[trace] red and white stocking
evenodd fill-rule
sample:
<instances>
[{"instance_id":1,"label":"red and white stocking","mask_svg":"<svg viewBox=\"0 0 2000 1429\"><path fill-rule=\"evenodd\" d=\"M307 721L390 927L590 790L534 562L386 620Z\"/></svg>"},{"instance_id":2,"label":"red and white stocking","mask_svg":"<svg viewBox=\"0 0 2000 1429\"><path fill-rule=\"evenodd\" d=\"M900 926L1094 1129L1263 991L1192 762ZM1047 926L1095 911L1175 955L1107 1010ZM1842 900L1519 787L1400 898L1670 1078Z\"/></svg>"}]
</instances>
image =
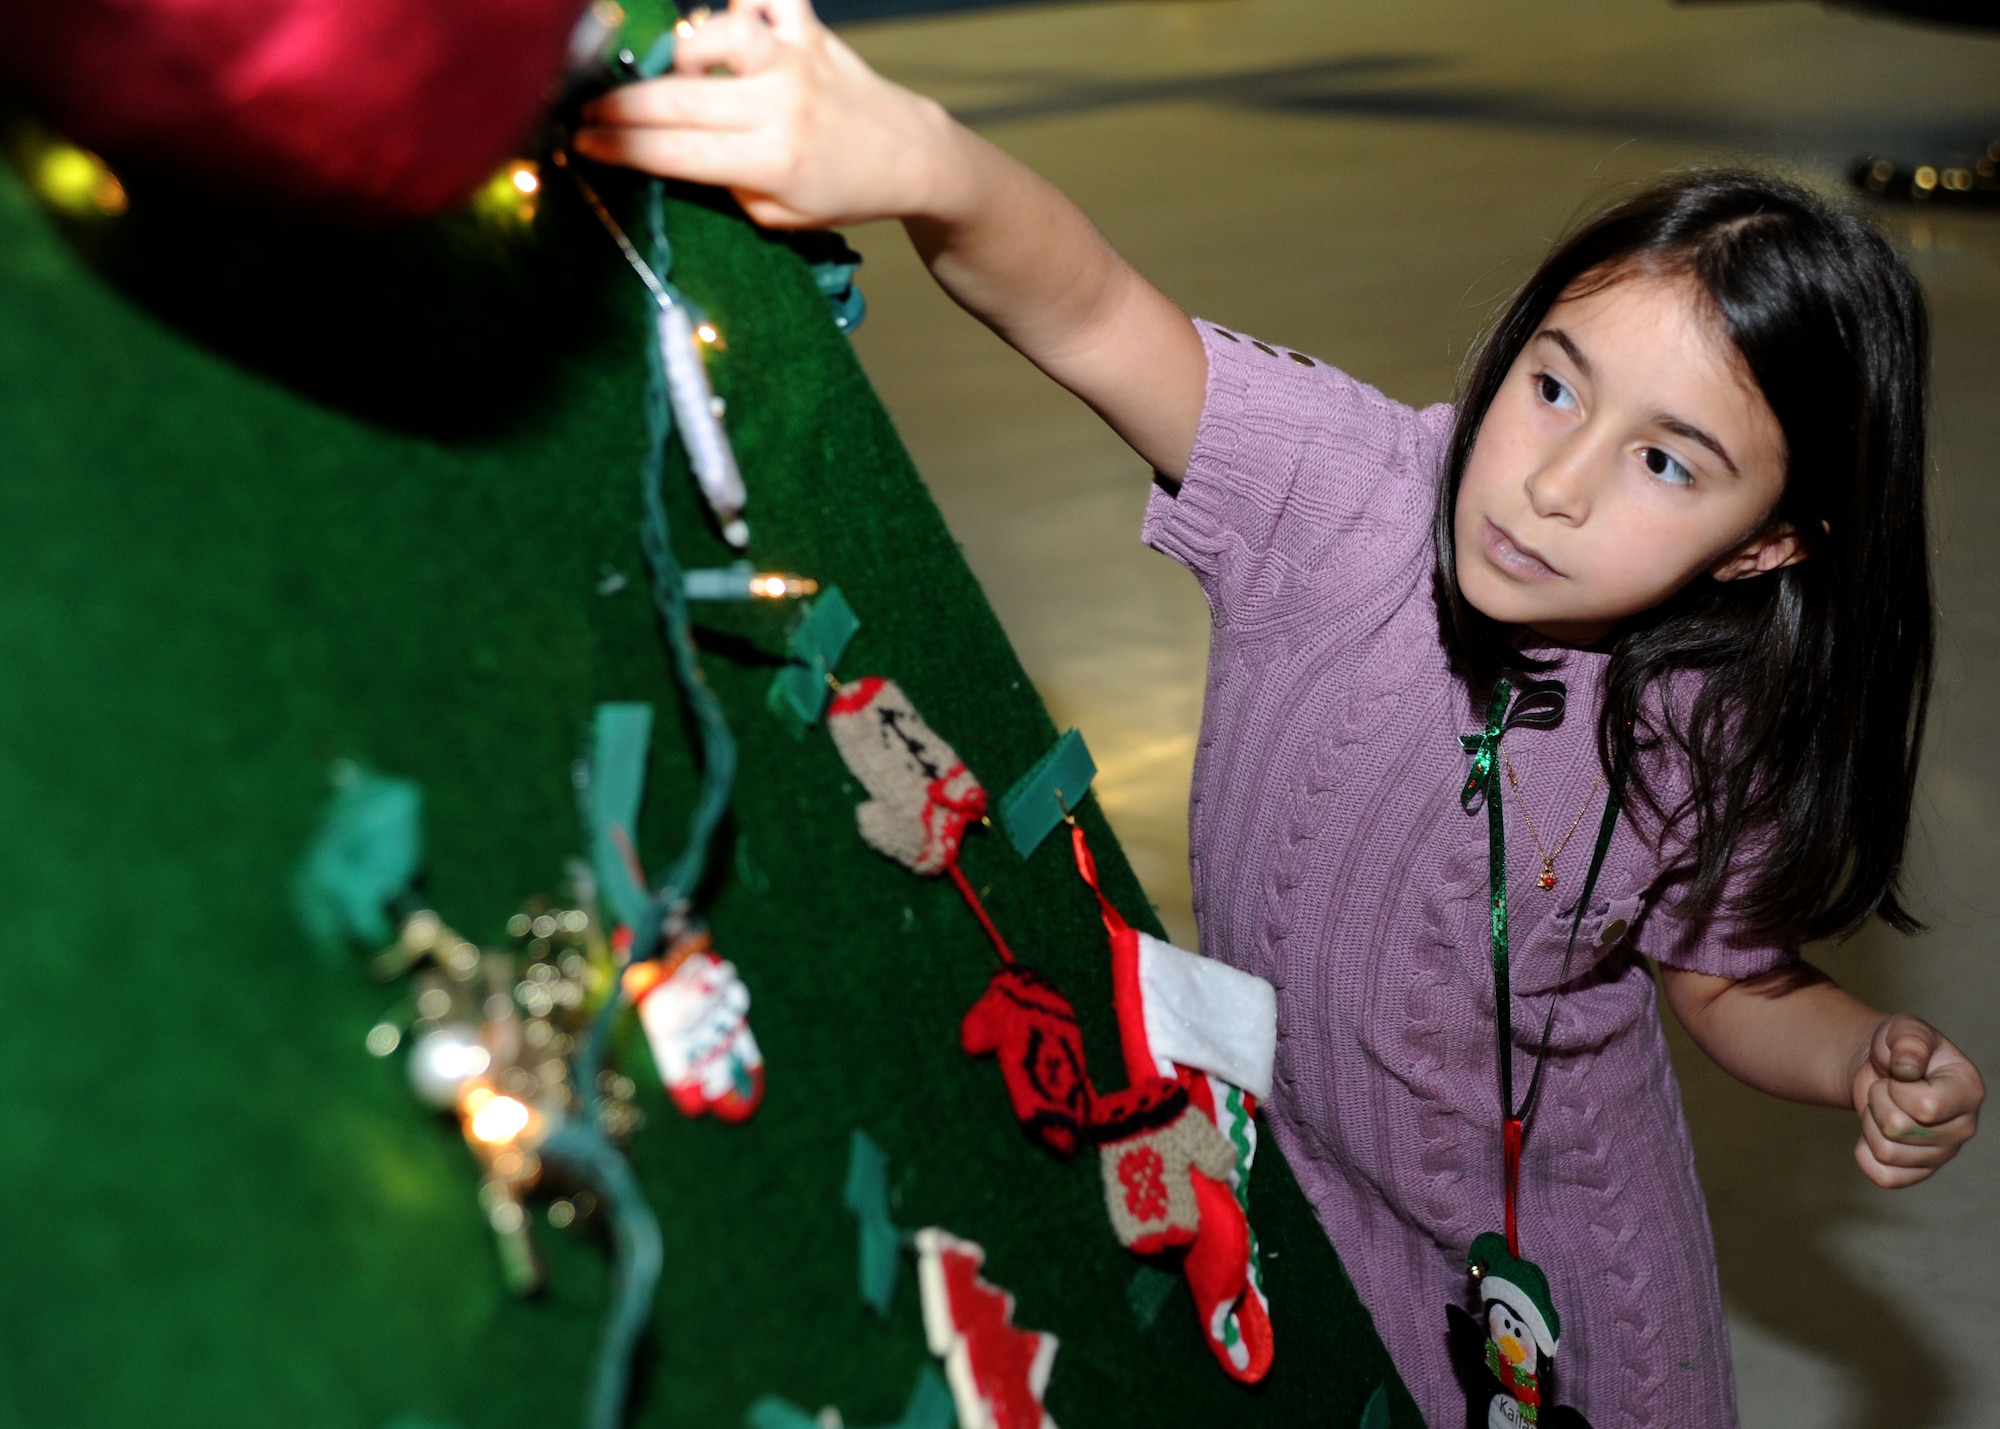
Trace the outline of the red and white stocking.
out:
<instances>
[{"instance_id":1,"label":"red and white stocking","mask_svg":"<svg viewBox=\"0 0 2000 1429\"><path fill-rule=\"evenodd\" d=\"M1122 1242L1142 1253L1158 1245L1187 1245L1182 1266L1209 1348L1226 1373L1243 1382L1261 1381L1273 1361L1273 1337L1247 1207L1247 1182L1256 1147L1255 1104L1269 1092L1276 1040L1276 993L1266 981L1133 930L1098 892L1112 950L1114 998L1131 1092L1099 1097L1098 1136L1112 1130L1109 1116L1127 1110L1122 1098L1159 1107L1150 1118L1160 1122L1177 1092L1187 1109L1172 1125L1192 1208L1192 1227L1183 1231L1175 1214L1141 1244L1131 1239L1115 1194L1143 1180L1142 1138L1129 1133L1112 1143L1122 1157L1116 1169L1106 1164L1106 1198ZM1079 871L1097 891L1095 864L1080 829L1072 831Z\"/></svg>"}]
</instances>

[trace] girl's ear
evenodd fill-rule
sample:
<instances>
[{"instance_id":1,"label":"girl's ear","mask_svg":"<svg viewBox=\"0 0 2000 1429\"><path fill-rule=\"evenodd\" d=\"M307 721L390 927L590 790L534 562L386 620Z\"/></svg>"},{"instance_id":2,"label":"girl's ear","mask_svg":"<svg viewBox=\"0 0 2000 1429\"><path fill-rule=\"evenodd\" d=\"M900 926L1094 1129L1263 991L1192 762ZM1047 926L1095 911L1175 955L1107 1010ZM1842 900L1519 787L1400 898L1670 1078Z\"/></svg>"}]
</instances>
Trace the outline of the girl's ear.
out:
<instances>
[{"instance_id":1,"label":"girl's ear","mask_svg":"<svg viewBox=\"0 0 2000 1429\"><path fill-rule=\"evenodd\" d=\"M1719 581L1733 581L1765 574L1801 562L1810 553L1808 545L1791 522L1783 522L1760 533L1725 554L1711 569L1711 577Z\"/></svg>"}]
</instances>

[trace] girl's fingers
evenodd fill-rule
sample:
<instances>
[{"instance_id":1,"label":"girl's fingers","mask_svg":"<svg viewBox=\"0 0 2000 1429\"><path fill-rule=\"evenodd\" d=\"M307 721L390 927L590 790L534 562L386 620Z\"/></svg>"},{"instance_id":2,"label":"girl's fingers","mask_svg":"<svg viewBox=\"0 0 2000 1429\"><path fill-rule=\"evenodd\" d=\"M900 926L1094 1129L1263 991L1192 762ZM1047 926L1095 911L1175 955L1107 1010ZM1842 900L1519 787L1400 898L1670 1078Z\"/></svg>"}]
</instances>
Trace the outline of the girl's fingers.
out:
<instances>
[{"instance_id":1,"label":"girl's fingers","mask_svg":"<svg viewBox=\"0 0 2000 1429\"><path fill-rule=\"evenodd\" d=\"M1921 1019L1901 1014L1885 1018L1876 1031L1871 1048L1871 1059L1881 1076L1904 1082L1920 1081L1929 1069L1932 1057L1944 1040L1939 1032Z\"/></svg>"},{"instance_id":2,"label":"girl's fingers","mask_svg":"<svg viewBox=\"0 0 2000 1429\"><path fill-rule=\"evenodd\" d=\"M773 113L781 97L776 92L776 76L766 75L747 80L679 75L627 85L612 91L585 107L584 115L592 126L657 126L716 129L747 129Z\"/></svg>"},{"instance_id":3,"label":"girl's fingers","mask_svg":"<svg viewBox=\"0 0 2000 1429\"><path fill-rule=\"evenodd\" d=\"M1885 1131L1871 1107L1869 1114L1862 1119L1862 1140L1873 1159L1884 1167L1931 1170L1949 1160L1957 1147L1894 1138Z\"/></svg>"},{"instance_id":4,"label":"girl's fingers","mask_svg":"<svg viewBox=\"0 0 2000 1429\"><path fill-rule=\"evenodd\" d=\"M760 12L766 19L779 39L797 43L820 24L809 0L732 0L731 10L744 9Z\"/></svg>"},{"instance_id":5,"label":"girl's fingers","mask_svg":"<svg viewBox=\"0 0 2000 1429\"><path fill-rule=\"evenodd\" d=\"M1869 1089L1867 1119L1890 1141L1916 1147L1956 1147L1961 1138L1963 1118L1941 1117L1928 1122L1912 1111L1903 1099L1911 1095L1911 1089L1885 1080L1879 1080Z\"/></svg>"},{"instance_id":6,"label":"girl's fingers","mask_svg":"<svg viewBox=\"0 0 2000 1429\"><path fill-rule=\"evenodd\" d=\"M768 188L775 169L769 143L755 131L620 126L584 128L573 139L578 152L596 161L630 167L659 176L734 187Z\"/></svg>"},{"instance_id":7,"label":"girl's fingers","mask_svg":"<svg viewBox=\"0 0 2000 1429\"><path fill-rule=\"evenodd\" d=\"M747 77L772 67L786 50L770 23L760 15L747 10L733 9L716 15L699 24L688 23L680 30L675 53L675 71L685 75L704 75L719 68L739 77Z\"/></svg>"},{"instance_id":8,"label":"girl's fingers","mask_svg":"<svg viewBox=\"0 0 2000 1429\"><path fill-rule=\"evenodd\" d=\"M1855 1144L1854 1153L1857 1164L1870 1181L1886 1189L1896 1189L1917 1183L1931 1175L1931 1168L1907 1168L1885 1165L1874 1156L1868 1141L1865 1136Z\"/></svg>"}]
</instances>

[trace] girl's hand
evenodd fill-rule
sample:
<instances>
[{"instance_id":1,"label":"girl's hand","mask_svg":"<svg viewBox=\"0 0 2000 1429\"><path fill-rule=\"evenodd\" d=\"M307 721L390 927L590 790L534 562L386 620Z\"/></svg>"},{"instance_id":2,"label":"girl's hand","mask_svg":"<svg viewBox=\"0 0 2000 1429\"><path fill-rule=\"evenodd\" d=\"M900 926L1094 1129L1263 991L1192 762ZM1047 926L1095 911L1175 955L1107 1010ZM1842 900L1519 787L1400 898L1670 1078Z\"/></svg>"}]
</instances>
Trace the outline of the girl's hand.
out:
<instances>
[{"instance_id":1,"label":"girl's hand","mask_svg":"<svg viewBox=\"0 0 2000 1429\"><path fill-rule=\"evenodd\" d=\"M586 107L574 148L589 158L670 177L727 187L754 221L772 227L842 226L880 218L930 215L948 210L953 151L962 133L939 106L879 77L814 15L808 0L734 0L728 11L682 31L671 75L618 88Z\"/></svg>"},{"instance_id":2,"label":"girl's hand","mask_svg":"<svg viewBox=\"0 0 2000 1429\"><path fill-rule=\"evenodd\" d=\"M681 34L673 75L616 90L588 106L574 145L581 156L728 189L754 221L774 227L840 227L882 218L901 218L925 265L953 299L1094 409L1154 470L1176 478L1186 471L1204 400L1207 362L1201 339L1184 312L1130 268L1076 206L1054 186L951 119L942 107L878 77L814 16L808 0L732 0L731 9Z\"/></svg>"},{"instance_id":3,"label":"girl's hand","mask_svg":"<svg viewBox=\"0 0 2000 1429\"><path fill-rule=\"evenodd\" d=\"M1922 1181L1951 1158L1974 1134L1984 1091L1980 1073L1963 1054L1930 1024L1906 1014L1885 1017L1875 1029L1866 1058L1852 1076L1852 1100L1863 1126L1854 1154L1863 1172L1878 1185L1893 1189Z\"/></svg>"}]
</instances>

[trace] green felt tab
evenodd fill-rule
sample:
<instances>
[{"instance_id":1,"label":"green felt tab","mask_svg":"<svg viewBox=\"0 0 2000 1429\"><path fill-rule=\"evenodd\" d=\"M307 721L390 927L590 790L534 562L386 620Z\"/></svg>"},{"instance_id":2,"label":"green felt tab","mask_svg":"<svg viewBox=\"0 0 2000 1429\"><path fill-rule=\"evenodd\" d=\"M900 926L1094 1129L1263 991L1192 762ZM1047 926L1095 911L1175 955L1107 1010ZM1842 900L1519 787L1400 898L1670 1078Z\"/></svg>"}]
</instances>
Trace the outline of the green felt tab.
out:
<instances>
[{"instance_id":1,"label":"green felt tab","mask_svg":"<svg viewBox=\"0 0 2000 1429\"><path fill-rule=\"evenodd\" d=\"M819 723L830 693L829 680L861 624L838 587L829 586L819 598L806 606L788 638L787 652L793 662L777 674L767 695L767 705L798 733Z\"/></svg>"},{"instance_id":2,"label":"green felt tab","mask_svg":"<svg viewBox=\"0 0 2000 1429\"><path fill-rule=\"evenodd\" d=\"M1365 1405L1359 1424L1359 1429L1389 1429L1390 1419L1387 1390L1385 1385L1378 1384Z\"/></svg>"},{"instance_id":3,"label":"green felt tab","mask_svg":"<svg viewBox=\"0 0 2000 1429\"><path fill-rule=\"evenodd\" d=\"M650 79L664 75L673 66L677 36L675 30L670 23L652 43L643 57L638 60L636 67L641 76Z\"/></svg>"},{"instance_id":4,"label":"green felt tab","mask_svg":"<svg viewBox=\"0 0 2000 1429\"><path fill-rule=\"evenodd\" d=\"M323 949L338 949L347 938L380 946L394 934L385 909L410 888L422 863L421 795L416 783L373 774L356 765L342 764L335 774L336 787L294 885L295 908L303 925Z\"/></svg>"},{"instance_id":5,"label":"green felt tab","mask_svg":"<svg viewBox=\"0 0 2000 1429\"><path fill-rule=\"evenodd\" d=\"M823 1429L819 1418L776 1396L764 1396L752 1404L743 1416L746 1429Z\"/></svg>"},{"instance_id":6,"label":"green felt tab","mask_svg":"<svg viewBox=\"0 0 2000 1429\"><path fill-rule=\"evenodd\" d=\"M920 1372L900 1425L891 1429L950 1429L956 1420L955 1406L948 1386L932 1367L927 1365Z\"/></svg>"},{"instance_id":7,"label":"green felt tab","mask_svg":"<svg viewBox=\"0 0 2000 1429\"><path fill-rule=\"evenodd\" d=\"M1023 859L1028 858L1060 821L1080 805L1097 770L1080 733L1072 728L1010 789L1000 804L1001 819L1009 840Z\"/></svg>"},{"instance_id":8,"label":"green felt tab","mask_svg":"<svg viewBox=\"0 0 2000 1429\"><path fill-rule=\"evenodd\" d=\"M1126 1298L1137 1326L1143 1331L1151 1328L1158 1318L1180 1277L1147 1264L1141 1264L1127 1285Z\"/></svg>"},{"instance_id":9,"label":"green felt tab","mask_svg":"<svg viewBox=\"0 0 2000 1429\"><path fill-rule=\"evenodd\" d=\"M901 1420L883 1429L951 1429L956 1422L956 1409L949 1387L932 1366L927 1365L920 1370ZM782 1398L766 1395L752 1404L744 1417L745 1429L823 1429L828 1419L808 1413Z\"/></svg>"},{"instance_id":10,"label":"green felt tab","mask_svg":"<svg viewBox=\"0 0 2000 1429\"><path fill-rule=\"evenodd\" d=\"M653 900L634 870L637 822L643 794L653 714L650 703L600 703L595 712L587 781L582 793L585 819L589 831L591 859L601 899L618 923L637 928Z\"/></svg>"},{"instance_id":11,"label":"green felt tab","mask_svg":"<svg viewBox=\"0 0 2000 1429\"><path fill-rule=\"evenodd\" d=\"M891 1312L900 1261L901 1235L889 1214L886 1153L864 1132L858 1129L852 1132L844 1204L858 1221L859 1251L859 1283L862 1300L885 1320Z\"/></svg>"}]
</instances>

